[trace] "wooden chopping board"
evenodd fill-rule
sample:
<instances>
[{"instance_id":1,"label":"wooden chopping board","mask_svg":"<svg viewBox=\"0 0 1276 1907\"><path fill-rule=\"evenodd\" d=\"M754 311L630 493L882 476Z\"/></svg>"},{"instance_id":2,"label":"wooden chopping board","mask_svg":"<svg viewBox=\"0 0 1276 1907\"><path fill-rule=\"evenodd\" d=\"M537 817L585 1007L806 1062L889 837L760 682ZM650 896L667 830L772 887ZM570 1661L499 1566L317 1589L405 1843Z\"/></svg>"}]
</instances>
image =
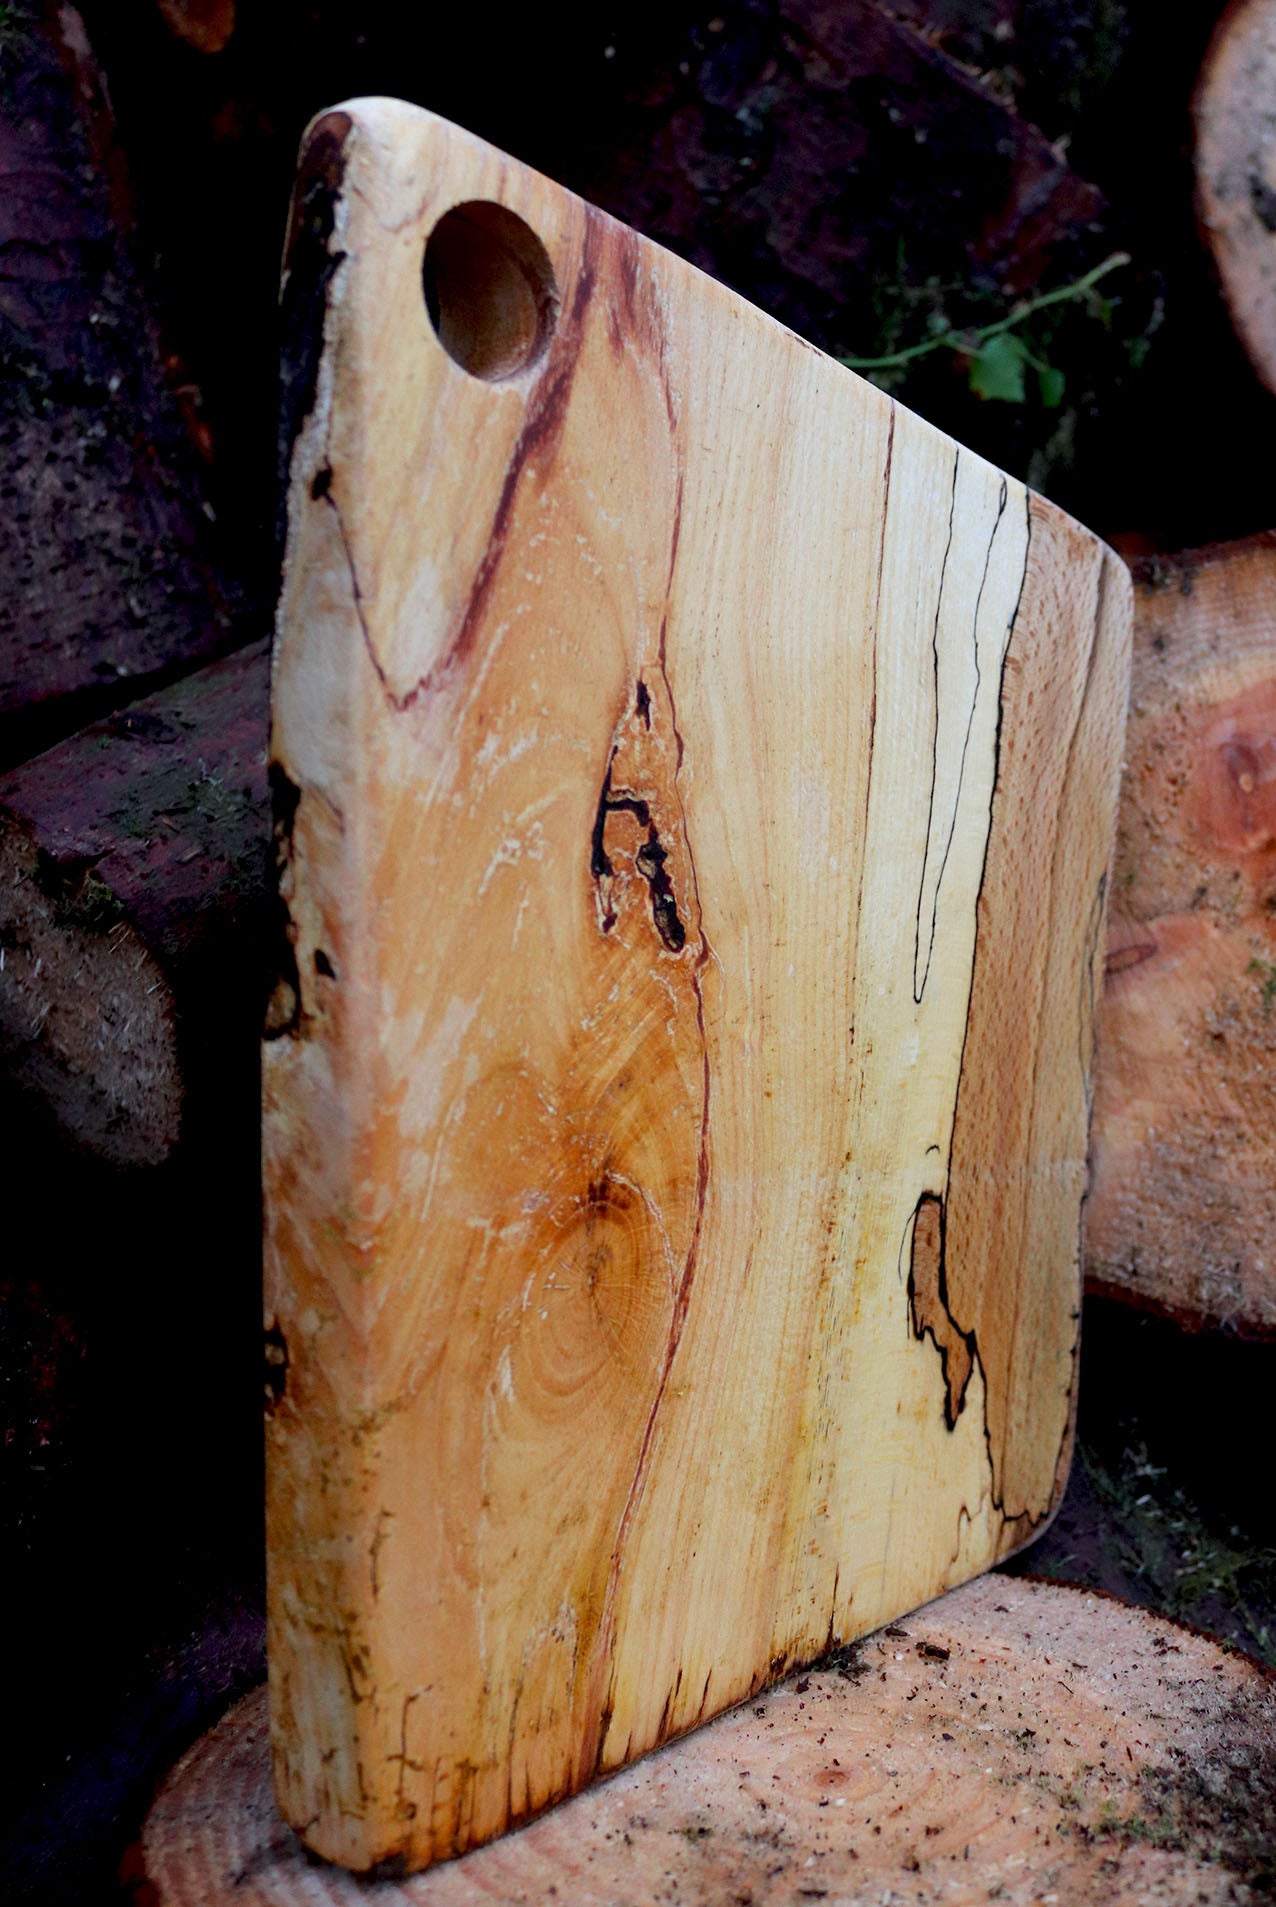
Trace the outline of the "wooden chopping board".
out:
<instances>
[{"instance_id":1,"label":"wooden chopping board","mask_svg":"<svg viewBox=\"0 0 1276 1907\"><path fill-rule=\"evenodd\" d=\"M372 99L326 114L307 135L284 290L291 467L286 571L275 659L273 749L292 957L265 1046L271 1703L282 1810L315 1850L354 1867L418 1867L481 1842L809 1660L973 1575L1038 1531L1063 1487L1074 1391L1092 1009L1127 689L1129 582L1121 562L1077 525L710 280L481 142L420 110Z\"/></svg>"}]
</instances>

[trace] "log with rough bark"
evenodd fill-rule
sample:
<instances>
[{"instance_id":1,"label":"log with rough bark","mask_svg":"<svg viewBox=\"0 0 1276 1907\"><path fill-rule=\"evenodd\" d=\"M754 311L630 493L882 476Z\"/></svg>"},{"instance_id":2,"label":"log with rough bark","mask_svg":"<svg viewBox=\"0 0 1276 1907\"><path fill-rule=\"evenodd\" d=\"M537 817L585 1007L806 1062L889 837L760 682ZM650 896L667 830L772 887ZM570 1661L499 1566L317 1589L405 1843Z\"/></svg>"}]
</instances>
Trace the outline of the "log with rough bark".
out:
<instances>
[{"instance_id":1,"label":"log with rough bark","mask_svg":"<svg viewBox=\"0 0 1276 1907\"><path fill-rule=\"evenodd\" d=\"M273 711L295 968L265 1070L269 1320L277 1380L268 1477L275 1733L283 1807L317 1849L357 1866L449 1856L716 1712L784 1669L931 1596L1024 1542L1053 1508L1066 1464L1074 1377L1091 1006L1125 710L1129 583L1123 566L1088 533L709 280L473 138L413 108L374 100L326 116L308 143L290 276L325 288L324 348L294 451Z\"/></svg>"},{"instance_id":2,"label":"log with rough bark","mask_svg":"<svg viewBox=\"0 0 1276 1907\"><path fill-rule=\"evenodd\" d=\"M384 1879L375 1891L381 1907L474 1907L493 1902L594 1904L790 1900L1050 1903L1100 1907L1156 1901L1166 1907L1255 1902L1270 1882L1276 1834L1276 1687L1258 1665L1168 1621L1081 1590L992 1576L970 1585L732 1713L492 1846L415 1879ZM245 1699L173 1770L148 1817L133 1872L155 1907L353 1907L367 1899L367 1884L309 1859L278 1813L271 1790L265 1691Z\"/></svg>"},{"instance_id":3,"label":"log with rough bark","mask_svg":"<svg viewBox=\"0 0 1276 1907\"><path fill-rule=\"evenodd\" d=\"M273 953L267 748L268 653L260 643L90 727L0 779L0 1050L12 1075L48 1108L66 1136L91 1153L120 1165L156 1165L174 1151L201 1075L227 1067L229 1054L252 1053L261 1021Z\"/></svg>"},{"instance_id":4,"label":"log with rough bark","mask_svg":"<svg viewBox=\"0 0 1276 1907\"><path fill-rule=\"evenodd\" d=\"M1119 813L1095 1085L1093 1182L1086 1210L1086 1277L1090 1287L1165 1311L1188 1324L1270 1335L1276 1325L1276 534L1136 565L1134 660L1124 782Z\"/></svg>"},{"instance_id":5,"label":"log with rough bark","mask_svg":"<svg viewBox=\"0 0 1276 1907\"><path fill-rule=\"evenodd\" d=\"M1210 46L1200 79L1195 104L1197 198L1200 221L1215 261L1234 324L1263 383L1276 393L1276 5L1273 0L1235 0L1226 10Z\"/></svg>"},{"instance_id":6,"label":"log with rough bark","mask_svg":"<svg viewBox=\"0 0 1276 1907\"><path fill-rule=\"evenodd\" d=\"M844 351L870 349L882 281L906 284L924 257L927 271L958 285L980 276L1016 292L1037 284L1058 258L1103 245L1094 232L1106 217L1102 194L1070 167L1060 148L921 32L892 6L857 0L830 7L815 0L785 0L689 33L681 79L638 67L620 111L582 157L570 155L576 181L609 210L686 255L806 334Z\"/></svg>"},{"instance_id":7,"label":"log with rough bark","mask_svg":"<svg viewBox=\"0 0 1276 1907\"><path fill-rule=\"evenodd\" d=\"M147 684L234 646L236 599L213 560L193 457L175 393L166 388L158 336L122 229L123 183L105 95L77 12L65 5L47 10L9 7L0 28L0 235L4 264L0 291L0 575L0 766L19 759L106 709L136 697Z\"/></svg>"}]
</instances>

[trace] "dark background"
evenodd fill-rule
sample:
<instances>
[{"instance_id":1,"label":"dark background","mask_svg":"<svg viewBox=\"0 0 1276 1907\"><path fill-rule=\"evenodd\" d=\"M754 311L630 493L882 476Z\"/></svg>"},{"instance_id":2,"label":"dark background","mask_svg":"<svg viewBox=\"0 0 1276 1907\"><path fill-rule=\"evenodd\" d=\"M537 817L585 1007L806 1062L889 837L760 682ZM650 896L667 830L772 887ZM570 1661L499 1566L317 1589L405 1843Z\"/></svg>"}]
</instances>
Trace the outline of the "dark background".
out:
<instances>
[{"instance_id":1,"label":"dark background","mask_svg":"<svg viewBox=\"0 0 1276 1907\"><path fill-rule=\"evenodd\" d=\"M111 93L128 172L135 245L183 395L224 564L241 586L243 641L268 628L275 586L276 285L295 149L311 114L356 92L393 92L454 118L679 250L832 352L874 355L920 340L933 314L977 326L1125 251L1132 261L1103 282L1104 299L1073 301L1035 323L1033 344L1065 378L1062 404L1047 408L1032 380L1021 404L977 398L961 355L937 351L890 384L912 406L1133 551L1184 548L1276 525L1272 406L1235 339L1193 216L1190 98L1218 7L1104 0L914 0L895 9L915 36L869 5L618 6L586 23L524 7L437 11L388 4L244 0L227 50L212 57L178 41L149 0L85 0L83 12ZM255 1029L246 1030L171 1165L130 1178L72 1156L26 1103L0 1100L10 1180L0 1312L8 1724L3 1892L14 1901L106 1903L129 1891L129 1851L155 1782L189 1741L263 1673ZM1276 1512L1264 1483L1276 1353L1088 1302L1077 1460L1064 1512L1017 1567L1093 1583L1211 1628L1276 1663Z\"/></svg>"}]
</instances>

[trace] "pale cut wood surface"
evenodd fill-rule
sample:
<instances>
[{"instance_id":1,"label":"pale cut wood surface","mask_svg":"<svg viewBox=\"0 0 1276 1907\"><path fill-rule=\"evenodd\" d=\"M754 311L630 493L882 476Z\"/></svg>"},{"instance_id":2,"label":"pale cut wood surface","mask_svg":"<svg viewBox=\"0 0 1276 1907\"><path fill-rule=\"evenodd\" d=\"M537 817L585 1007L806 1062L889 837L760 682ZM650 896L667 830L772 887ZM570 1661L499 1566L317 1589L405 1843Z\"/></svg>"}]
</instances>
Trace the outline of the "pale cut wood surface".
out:
<instances>
[{"instance_id":1,"label":"pale cut wood surface","mask_svg":"<svg viewBox=\"0 0 1276 1907\"><path fill-rule=\"evenodd\" d=\"M142 1862L154 1907L469 1907L490 1902L597 1904L771 1902L1058 1903L1072 1907L1249 1902L1276 1834L1276 1689L1258 1665L1151 1614L1073 1589L993 1577L974 1582L816 1671L787 1682L503 1840L422 1876L368 1883L309 1859L276 1810L271 1790L265 1691L247 1698L183 1760L164 1785L143 1831Z\"/></svg>"},{"instance_id":2,"label":"pale cut wood surface","mask_svg":"<svg viewBox=\"0 0 1276 1907\"><path fill-rule=\"evenodd\" d=\"M1092 1187L1086 1208L1086 1275L1090 1286L1166 1312L1193 1326L1219 1326L1254 1335L1276 1334L1276 675L1276 534L1141 564L1136 573L1133 676L1096 1069Z\"/></svg>"},{"instance_id":3,"label":"pale cut wood surface","mask_svg":"<svg viewBox=\"0 0 1276 1907\"><path fill-rule=\"evenodd\" d=\"M279 1395L269 1431L270 1654L277 1779L284 1811L317 1850L359 1868L393 1856L415 1866L474 1845L848 1638L969 1577L1040 1528L1061 1489L1071 1435L1092 1006L1126 697L1129 583L1122 565L1082 529L715 284L463 132L393 101L360 101L319 121L304 158L297 245L329 303L313 402L293 448L287 562L275 663L274 740L295 967L266 1056L267 1319ZM525 219L553 264L557 309L544 356L498 382L467 374L442 349L422 303L422 252L443 212L492 201ZM442 335L510 361L551 304L524 275L500 324L438 295Z\"/></svg>"}]
</instances>

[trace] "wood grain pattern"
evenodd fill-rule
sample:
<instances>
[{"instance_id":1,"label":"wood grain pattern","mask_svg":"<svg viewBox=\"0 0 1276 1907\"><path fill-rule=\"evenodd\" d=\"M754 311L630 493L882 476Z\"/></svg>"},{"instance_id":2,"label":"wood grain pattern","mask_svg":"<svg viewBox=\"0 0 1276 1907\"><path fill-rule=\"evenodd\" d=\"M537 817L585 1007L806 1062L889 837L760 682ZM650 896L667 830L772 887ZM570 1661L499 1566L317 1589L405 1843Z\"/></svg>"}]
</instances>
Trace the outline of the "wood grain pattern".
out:
<instances>
[{"instance_id":1,"label":"wood grain pattern","mask_svg":"<svg viewBox=\"0 0 1276 1907\"><path fill-rule=\"evenodd\" d=\"M595 1907L675 1901L690 1907L824 1898L843 1903L1066 1902L1072 1907L1228 1904L1261 1899L1276 1826L1276 1685L1259 1664L1151 1614L1076 1589L993 1576L967 1586L817 1670L785 1684L504 1840L424 1875L379 1883L377 1907L480 1907L494 1902ZM367 1883L309 1860L276 1811L270 1785L266 1704L261 1692L242 1701L170 1774L144 1827L140 1863L153 1907L354 1907L367 1902Z\"/></svg>"},{"instance_id":2,"label":"wood grain pattern","mask_svg":"<svg viewBox=\"0 0 1276 1907\"><path fill-rule=\"evenodd\" d=\"M267 1317L281 1382L270 1430L272 1708L281 1805L315 1849L351 1865L424 1864L486 1839L822 1651L974 1574L1048 1517L1066 1463L1074 1369L1091 998L1126 694L1128 585L1120 562L1056 512L710 281L481 143L414 108L362 101L312 128L299 204L330 192L326 334L292 463L288 557L276 657L274 733L296 967L286 1032L266 1048ZM443 212L493 201L527 222L551 260L558 290L544 355L517 376L471 377L443 351L422 305L422 249Z\"/></svg>"},{"instance_id":3,"label":"wood grain pattern","mask_svg":"<svg viewBox=\"0 0 1276 1907\"><path fill-rule=\"evenodd\" d=\"M1133 676L1095 1087L1093 1190L1086 1210L1086 1276L1090 1287L1169 1314L1191 1327L1221 1327L1247 1335L1276 1336L1276 1068L1276 534L1144 562L1136 570Z\"/></svg>"}]
</instances>

